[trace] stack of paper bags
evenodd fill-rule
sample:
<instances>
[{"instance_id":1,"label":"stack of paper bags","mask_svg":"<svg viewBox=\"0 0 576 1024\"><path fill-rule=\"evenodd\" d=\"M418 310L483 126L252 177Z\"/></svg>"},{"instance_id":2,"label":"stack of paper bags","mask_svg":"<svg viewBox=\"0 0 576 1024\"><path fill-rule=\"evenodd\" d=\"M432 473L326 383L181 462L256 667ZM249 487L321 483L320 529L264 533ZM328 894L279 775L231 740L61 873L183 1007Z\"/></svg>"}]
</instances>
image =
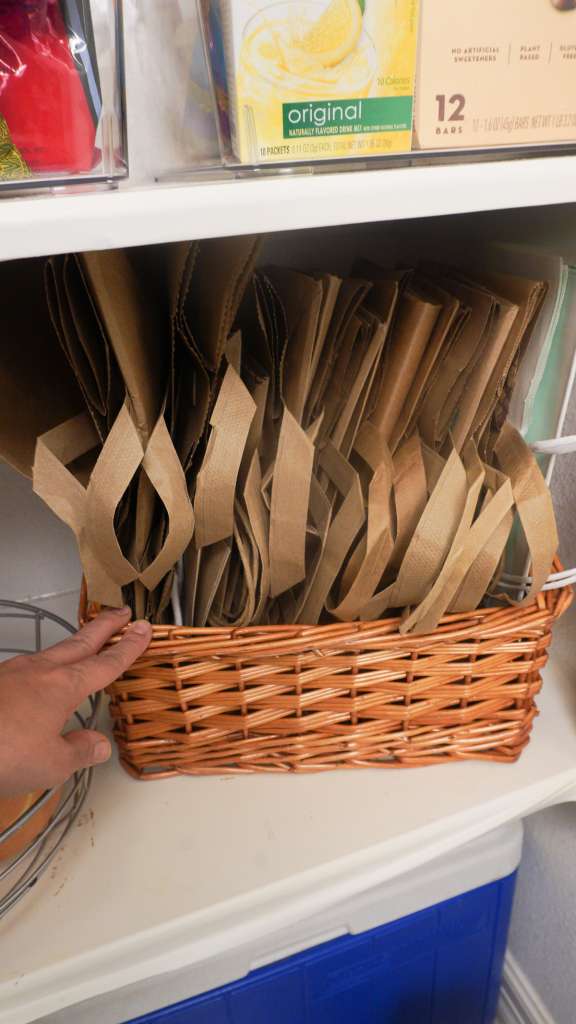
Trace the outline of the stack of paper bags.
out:
<instances>
[{"instance_id":1,"label":"stack of paper bags","mask_svg":"<svg viewBox=\"0 0 576 1024\"><path fill-rule=\"evenodd\" d=\"M562 435L576 376L576 249L573 243L556 238L550 248L544 242L527 244L493 243L479 250L475 262L477 266L488 264L502 273L528 279L539 278L547 284L546 296L536 320L514 381L508 417L529 444L552 441ZM504 577L509 593L516 596L525 590L525 583L530 571L530 552L524 534L516 523L506 551L506 567L509 573ZM547 482L551 483L555 462L554 456L538 455L538 461Z\"/></svg>"},{"instance_id":2,"label":"stack of paper bags","mask_svg":"<svg viewBox=\"0 0 576 1024\"><path fill-rule=\"evenodd\" d=\"M401 611L404 630L431 631L445 612L471 611L482 602L496 580L516 512L532 552L533 582L526 600L539 590L549 573L558 542L550 497L535 460L517 431L505 421L513 383L545 292L543 283L499 275L474 276L434 265L415 271L387 270L361 262L348 279L270 267L254 275L242 305L222 387L211 416L205 456L197 477L195 496L196 529L184 571L184 620L198 626L229 626L378 618Z\"/></svg>"},{"instance_id":3,"label":"stack of paper bags","mask_svg":"<svg viewBox=\"0 0 576 1024\"><path fill-rule=\"evenodd\" d=\"M515 518L521 525L532 561L532 582L526 601L545 583L558 544L550 497L534 457L506 416L547 290L543 281L490 268L472 273L435 264L393 270L361 260L347 277L274 267L255 270L258 239L242 237L4 264L0 271L7 339L0 355L0 374L7 399L0 414L0 453L33 479L36 491L76 533L91 601L115 606L128 600L138 615L169 622L176 565L185 625L235 627L379 618L401 613L403 630L432 631L444 613L470 611L498 589L496 581ZM9 299L18 293L29 296L24 309Z\"/></svg>"},{"instance_id":4,"label":"stack of paper bags","mask_svg":"<svg viewBox=\"0 0 576 1024\"><path fill-rule=\"evenodd\" d=\"M169 603L173 569L192 538L194 519L187 479L218 378L220 337L227 338L252 267L258 240L243 238L223 245L210 242L159 249L137 249L90 253L5 264L0 268L0 293L5 314L0 373L5 400L0 415L0 455L33 480L36 491L76 535L91 601L114 606L130 601L136 613L158 621Z\"/></svg>"}]
</instances>

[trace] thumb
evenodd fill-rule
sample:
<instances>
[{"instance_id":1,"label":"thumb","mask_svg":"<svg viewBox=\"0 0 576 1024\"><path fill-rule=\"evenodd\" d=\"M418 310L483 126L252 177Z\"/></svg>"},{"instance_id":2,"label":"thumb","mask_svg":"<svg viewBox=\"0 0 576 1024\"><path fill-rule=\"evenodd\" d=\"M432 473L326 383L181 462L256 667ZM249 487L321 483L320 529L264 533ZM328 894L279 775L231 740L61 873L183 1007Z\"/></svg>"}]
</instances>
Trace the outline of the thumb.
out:
<instances>
[{"instance_id":1,"label":"thumb","mask_svg":"<svg viewBox=\"0 0 576 1024\"><path fill-rule=\"evenodd\" d=\"M83 729L69 732L63 738L68 748L71 765L70 769L71 773L106 762L111 756L111 745L106 736L96 731Z\"/></svg>"}]
</instances>

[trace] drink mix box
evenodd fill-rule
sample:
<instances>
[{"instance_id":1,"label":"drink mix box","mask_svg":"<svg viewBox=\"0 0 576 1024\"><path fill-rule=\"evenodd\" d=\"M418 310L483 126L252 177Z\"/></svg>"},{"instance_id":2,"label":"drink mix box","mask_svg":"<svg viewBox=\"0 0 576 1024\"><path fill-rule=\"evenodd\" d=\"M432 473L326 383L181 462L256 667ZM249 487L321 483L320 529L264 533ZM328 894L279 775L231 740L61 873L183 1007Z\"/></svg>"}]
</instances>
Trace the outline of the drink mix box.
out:
<instances>
[{"instance_id":1,"label":"drink mix box","mask_svg":"<svg viewBox=\"0 0 576 1024\"><path fill-rule=\"evenodd\" d=\"M466 0L422 0L419 67L416 94L415 146L421 149L484 148L576 141L576 0Z\"/></svg>"},{"instance_id":2,"label":"drink mix box","mask_svg":"<svg viewBox=\"0 0 576 1024\"><path fill-rule=\"evenodd\" d=\"M204 22L223 134L229 138L233 159L249 164L326 160L407 152L411 149L419 0L215 0L203 0Z\"/></svg>"}]
</instances>

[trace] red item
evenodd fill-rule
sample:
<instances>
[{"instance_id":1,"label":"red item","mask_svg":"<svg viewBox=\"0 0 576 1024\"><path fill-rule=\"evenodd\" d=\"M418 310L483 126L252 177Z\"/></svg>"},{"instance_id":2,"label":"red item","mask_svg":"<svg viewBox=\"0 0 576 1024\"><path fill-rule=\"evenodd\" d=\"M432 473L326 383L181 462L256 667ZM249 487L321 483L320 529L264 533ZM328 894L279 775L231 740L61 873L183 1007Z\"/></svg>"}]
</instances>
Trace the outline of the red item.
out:
<instances>
[{"instance_id":1,"label":"red item","mask_svg":"<svg viewBox=\"0 0 576 1024\"><path fill-rule=\"evenodd\" d=\"M99 156L95 143L96 128L70 45L79 41L69 39L58 0L0 0L0 112L7 122L14 143L32 170L40 173L57 172L78 173L92 170Z\"/></svg>"}]
</instances>

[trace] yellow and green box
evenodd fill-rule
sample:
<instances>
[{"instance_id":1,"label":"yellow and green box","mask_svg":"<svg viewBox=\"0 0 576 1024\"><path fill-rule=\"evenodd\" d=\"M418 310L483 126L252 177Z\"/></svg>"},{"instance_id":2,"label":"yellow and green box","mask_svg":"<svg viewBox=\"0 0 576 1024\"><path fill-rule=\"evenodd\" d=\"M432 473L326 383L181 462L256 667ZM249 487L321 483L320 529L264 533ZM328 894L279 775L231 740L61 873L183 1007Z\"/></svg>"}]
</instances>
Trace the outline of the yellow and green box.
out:
<instances>
[{"instance_id":1,"label":"yellow and green box","mask_svg":"<svg viewBox=\"0 0 576 1024\"><path fill-rule=\"evenodd\" d=\"M408 152L411 148L419 0L219 0L221 28L224 46L232 147L237 159L247 164L325 160Z\"/></svg>"}]
</instances>

